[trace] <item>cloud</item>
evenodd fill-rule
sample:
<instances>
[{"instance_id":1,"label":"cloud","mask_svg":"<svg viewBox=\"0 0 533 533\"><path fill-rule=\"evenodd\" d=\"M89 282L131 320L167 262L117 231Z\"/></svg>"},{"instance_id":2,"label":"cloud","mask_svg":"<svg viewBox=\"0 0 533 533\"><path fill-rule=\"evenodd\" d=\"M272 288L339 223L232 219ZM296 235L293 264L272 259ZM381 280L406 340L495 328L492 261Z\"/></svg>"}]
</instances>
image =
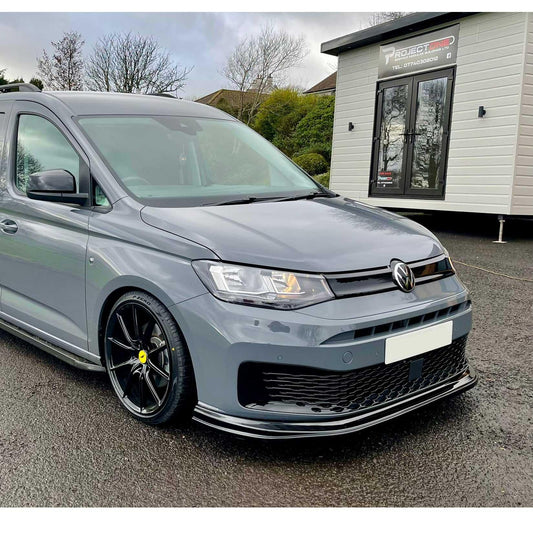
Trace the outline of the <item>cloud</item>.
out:
<instances>
[{"instance_id":1,"label":"cloud","mask_svg":"<svg viewBox=\"0 0 533 533\"><path fill-rule=\"evenodd\" d=\"M89 54L92 47L99 37L111 32L132 31L155 37L180 65L195 65L183 94L186 97L199 97L228 85L220 73L226 58L239 40L248 34L257 32L263 24L270 22L275 26L306 38L310 52L301 65L291 71L289 82L309 88L334 70L337 58L319 53L321 42L358 30L368 19L369 13L299 13L0 13L0 69L6 68L8 78L22 77L27 81L36 74L36 58L66 31L79 31L86 41L85 54Z\"/></svg>"}]
</instances>

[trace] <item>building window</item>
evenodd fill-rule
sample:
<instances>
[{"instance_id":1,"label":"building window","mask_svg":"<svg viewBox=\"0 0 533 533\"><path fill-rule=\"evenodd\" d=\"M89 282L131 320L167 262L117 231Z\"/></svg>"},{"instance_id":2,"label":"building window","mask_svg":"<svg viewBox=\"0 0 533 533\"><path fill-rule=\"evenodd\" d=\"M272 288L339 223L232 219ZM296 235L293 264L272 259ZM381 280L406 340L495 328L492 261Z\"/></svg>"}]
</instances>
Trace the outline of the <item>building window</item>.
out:
<instances>
[{"instance_id":1,"label":"building window","mask_svg":"<svg viewBox=\"0 0 533 533\"><path fill-rule=\"evenodd\" d=\"M428 73L382 82L378 85L376 118L370 191L371 196L394 196L444 198L444 190L454 69L447 69L436 72Z\"/></svg>"}]
</instances>

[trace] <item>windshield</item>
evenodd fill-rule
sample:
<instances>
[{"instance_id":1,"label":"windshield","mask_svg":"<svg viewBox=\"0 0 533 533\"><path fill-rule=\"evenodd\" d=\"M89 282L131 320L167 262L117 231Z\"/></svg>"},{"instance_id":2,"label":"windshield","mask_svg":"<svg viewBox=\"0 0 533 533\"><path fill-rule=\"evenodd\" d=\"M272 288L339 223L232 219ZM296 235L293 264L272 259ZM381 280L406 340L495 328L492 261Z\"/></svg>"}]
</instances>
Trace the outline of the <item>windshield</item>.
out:
<instances>
[{"instance_id":1,"label":"windshield","mask_svg":"<svg viewBox=\"0 0 533 533\"><path fill-rule=\"evenodd\" d=\"M275 198L320 191L319 187L301 170L266 140L238 121L168 116L122 116L80 117L78 122L115 176L134 197L146 205L167 206L186 206L212 204L244 198Z\"/></svg>"}]
</instances>

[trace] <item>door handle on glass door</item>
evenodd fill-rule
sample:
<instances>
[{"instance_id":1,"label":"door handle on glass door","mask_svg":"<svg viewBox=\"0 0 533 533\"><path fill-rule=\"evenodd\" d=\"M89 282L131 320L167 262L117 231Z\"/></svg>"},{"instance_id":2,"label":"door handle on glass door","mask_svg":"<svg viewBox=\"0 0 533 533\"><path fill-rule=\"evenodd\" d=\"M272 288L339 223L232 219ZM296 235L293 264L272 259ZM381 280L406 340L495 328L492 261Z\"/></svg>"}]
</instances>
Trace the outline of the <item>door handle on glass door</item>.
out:
<instances>
[{"instance_id":1,"label":"door handle on glass door","mask_svg":"<svg viewBox=\"0 0 533 533\"><path fill-rule=\"evenodd\" d=\"M2 232L9 234L13 234L17 232L18 228L18 226L15 221L9 219L5 219L0 222L0 228Z\"/></svg>"}]
</instances>

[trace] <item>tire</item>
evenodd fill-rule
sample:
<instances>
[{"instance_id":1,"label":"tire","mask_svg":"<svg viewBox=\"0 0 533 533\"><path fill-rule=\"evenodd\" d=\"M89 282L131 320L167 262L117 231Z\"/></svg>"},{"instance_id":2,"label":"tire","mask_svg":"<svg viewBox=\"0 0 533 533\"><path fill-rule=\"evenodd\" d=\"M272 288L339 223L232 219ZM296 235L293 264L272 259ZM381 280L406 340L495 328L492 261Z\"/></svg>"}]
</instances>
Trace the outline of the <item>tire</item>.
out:
<instances>
[{"instance_id":1,"label":"tire","mask_svg":"<svg viewBox=\"0 0 533 533\"><path fill-rule=\"evenodd\" d=\"M110 311L104 333L104 352L106 368L113 388L124 408L137 419L151 425L165 425L171 422L184 422L190 420L196 401L196 390L192 364L182 335L174 319L167 309L155 297L140 291L133 291L125 294L119 298Z\"/></svg>"}]
</instances>

